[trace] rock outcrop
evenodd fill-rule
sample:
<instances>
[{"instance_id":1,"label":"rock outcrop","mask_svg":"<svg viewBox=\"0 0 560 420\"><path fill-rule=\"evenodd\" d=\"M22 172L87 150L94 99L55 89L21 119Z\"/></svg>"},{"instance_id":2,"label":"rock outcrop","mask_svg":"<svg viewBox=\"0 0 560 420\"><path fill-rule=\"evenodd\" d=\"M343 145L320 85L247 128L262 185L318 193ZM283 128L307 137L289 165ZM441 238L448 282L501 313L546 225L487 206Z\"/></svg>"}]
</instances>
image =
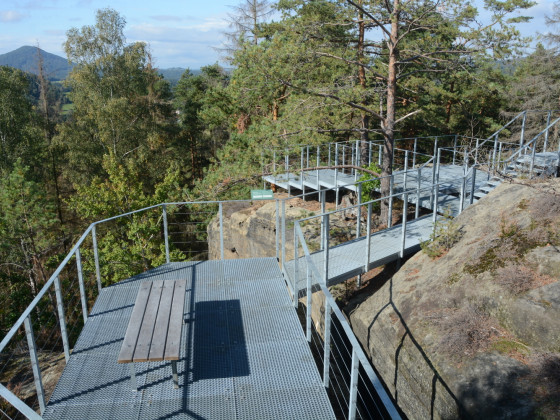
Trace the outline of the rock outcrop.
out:
<instances>
[{"instance_id":1,"label":"rock outcrop","mask_svg":"<svg viewBox=\"0 0 560 420\"><path fill-rule=\"evenodd\" d=\"M421 252L410 258L396 274L371 296L358 296L346 308L354 331L401 409L410 418L418 419L485 418L560 418L560 192L560 182L555 180L539 184L503 184L488 196L466 210L453 222L460 232L460 240L445 253L433 259Z\"/></svg>"}]
</instances>

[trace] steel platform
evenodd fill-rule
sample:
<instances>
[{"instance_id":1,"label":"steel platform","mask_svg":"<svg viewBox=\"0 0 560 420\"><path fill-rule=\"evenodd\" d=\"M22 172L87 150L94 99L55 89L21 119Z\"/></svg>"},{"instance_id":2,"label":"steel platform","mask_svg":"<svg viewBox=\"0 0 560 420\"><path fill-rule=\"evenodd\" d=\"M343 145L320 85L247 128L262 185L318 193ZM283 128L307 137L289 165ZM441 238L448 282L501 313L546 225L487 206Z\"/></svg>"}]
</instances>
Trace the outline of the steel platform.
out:
<instances>
[{"instance_id":1,"label":"steel platform","mask_svg":"<svg viewBox=\"0 0 560 420\"><path fill-rule=\"evenodd\" d=\"M396 260L400 257L402 239L402 226L398 225L375 233L370 236L370 253L368 265L366 265L366 236L329 248L329 264L327 285L331 286L380 266ZM406 255L417 252L420 247L420 241L428 239L433 229L432 216L428 215L407 223L406 237L404 253ZM307 281L306 275L307 271L307 259L299 257L298 262L298 273L296 283L300 295L306 289ZM318 251L310 255L312 260L320 275L324 277L324 251ZM295 260L284 262L284 274L292 286L295 277ZM313 284L319 283L322 279L313 279Z\"/></svg>"},{"instance_id":2,"label":"steel platform","mask_svg":"<svg viewBox=\"0 0 560 420\"><path fill-rule=\"evenodd\" d=\"M103 289L96 302L73 350L69 361L48 403L44 416L46 420L167 419L335 419L333 411L289 295L276 258L262 259L169 263ZM180 359L178 363L179 389L172 388L170 362L135 363L138 391L132 391L128 364L117 364L118 355L141 281L186 278L187 284Z\"/></svg>"}]
</instances>

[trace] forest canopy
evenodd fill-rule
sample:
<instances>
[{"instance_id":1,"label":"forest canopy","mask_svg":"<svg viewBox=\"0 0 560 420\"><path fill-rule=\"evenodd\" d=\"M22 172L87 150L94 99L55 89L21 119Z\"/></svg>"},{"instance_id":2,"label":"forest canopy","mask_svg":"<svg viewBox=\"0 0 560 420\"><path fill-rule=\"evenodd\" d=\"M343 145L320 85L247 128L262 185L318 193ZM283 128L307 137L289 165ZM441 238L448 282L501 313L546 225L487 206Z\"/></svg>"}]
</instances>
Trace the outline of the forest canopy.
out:
<instances>
[{"instance_id":1,"label":"forest canopy","mask_svg":"<svg viewBox=\"0 0 560 420\"><path fill-rule=\"evenodd\" d=\"M382 139L384 155L391 156L395 137L460 134L485 138L501 127L509 114L527 109L558 109L560 96L558 34L551 31L531 52L529 39L523 38L514 25L530 19L522 13L535 3L527 0L484 1L484 20L476 6L460 0L400 2L311 0L246 0L232 12L225 58L232 71L213 63L196 72L186 70L173 90L154 66L148 45L141 42L129 43L124 35L127 20L112 8L97 10L95 25L69 29L64 47L69 61L75 64L64 84L65 92L50 83L40 71L36 77L8 67L0 67L0 287L12 304L10 311L25 306L46 280L53 267L90 222L166 201L187 201L248 198L250 189L261 184L261 155L275 147L355 140ZM113 260L123 260L127 248L142 254L138 269L162 263L160 249L152 249L135 234L161 235L158 227L140 218L114 231L103 246ZM549 20L553 24L560 20L558 5ZM71 101L71 111L62 112L63 103ZM391 166L382 167L383 174L391 173ZM3 317L4 329L12 318Z\"/></svg>"}]
</instances>

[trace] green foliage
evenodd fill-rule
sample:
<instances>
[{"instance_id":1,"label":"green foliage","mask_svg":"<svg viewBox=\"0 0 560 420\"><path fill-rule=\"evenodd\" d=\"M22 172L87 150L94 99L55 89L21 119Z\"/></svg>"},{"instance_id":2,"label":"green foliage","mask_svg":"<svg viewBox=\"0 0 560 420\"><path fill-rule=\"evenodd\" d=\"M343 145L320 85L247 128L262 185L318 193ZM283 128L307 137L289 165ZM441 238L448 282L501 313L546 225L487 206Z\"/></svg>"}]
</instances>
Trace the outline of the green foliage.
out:
<instances>
[{"instance_id":1,"label":"green foliage","mask_svg":"<svg viewBox=\"0 0 560 420\"><path fill-rule=\"evenodd\" d=\"M108 174L108 179L94 178L90 185L79 185L76 193L69 201L70 207L85 220L96 221L136 210L170 200L176 199L180 191L178 184L180 178L178 169L172 167L161 182L157 184L153 195L146 194L146 186L138 169L130 162L126 165L118 163L114 157L108 155L104 161L104 168ZM109 223L108 227L104 224L99 227L101 238L99 248L103 279L109 284L159 265L165 262L165 256L161 218L162 214L161 207L121 218ZM172 255L173 260L185 259L182 254L176 251ZM170 214L174 210L168 209Z\"/></svg>"},{"instance_id":2,"label":"green foliage","mask_svg":"<svg viewBox=\"0 0 560 420\"><path fill-rule=\"evenodd\" d=\"M98 10L95 25L69 29L65 49L68 57L77 64L69 76L68 83L71 88L70 98L74 106L69 120L59 128L58 143L65 148L67 163L65 170L67 177L77 183L86 183L96 176L105 176L102 163L105 155L111 154L120 161L131 160L144 168L144 175L155 181L161 178L172 160L181 162L184 155L177 150L179 144L176 136L175 117L171 104L171 93L169 86L153 68L147 45L140 42L127 44L123 32L126 21L113 9Z\"/></svg>"},{"instance_id":3,"label":"green foliage","mask_svg":"<svg viewBox=\"0 0 560 420\"><path fill-rule=\"evenodd\" d=\"M374 199L376 190L380 187L381 183L380 179L376 179L369 181L368 180L372 179L374 176L368 173L366 173L360 177L358 181L362 182L361 190L362 195L361 200L362 202L366 202ZM371 163L366 169L374 172L380 174L382 169L375 163ZM363 181L368 181L364 183Z\"/></svg>"},{"instance_id":4,"label":"green foliage","mask_svg":"<svg viewBox=\"0 0 560 420\"><path fill-rule=\"evenodd\" d=\"M12 170L7 176L0 178L0 276L2 296L3 300L0 311L2 327L13 322L27 305L48 278L45 265L46 259L51 255L57 243L58 223L52 203L48 200L41 185L31 179L28 168L22 165L21 160L17 159Z\"/></svg>"},{"instance_id":5,"label":"green foliage","mask_svg":"<svg viewBox=\"0 0 560 420\"><path fill-rule=\"evenodd\" d=\"M21 158L24 162L32 167L40 166L41 159L44 155L44 145L39 128L39 116L34 112L31 100L28 96L30 89L30 80L23 72L9 67L0 67L0 173L6 173L11 172L17 159Z\"/></svg>"},{"instance_id":6,"label":"green foliage","mask_svg":"<svg viewBox=\"0 0 560 420\"><path fill-rule=\"evenodd\" d=\"M428 240L421 242L421 250L433 259L441 256L452 248L451 247L459 241L462 235L461 231L457 224L452 217L449 209L446 209L442 217L438 218L434 224L434 228Z\"/></svg>"}]
</instances>

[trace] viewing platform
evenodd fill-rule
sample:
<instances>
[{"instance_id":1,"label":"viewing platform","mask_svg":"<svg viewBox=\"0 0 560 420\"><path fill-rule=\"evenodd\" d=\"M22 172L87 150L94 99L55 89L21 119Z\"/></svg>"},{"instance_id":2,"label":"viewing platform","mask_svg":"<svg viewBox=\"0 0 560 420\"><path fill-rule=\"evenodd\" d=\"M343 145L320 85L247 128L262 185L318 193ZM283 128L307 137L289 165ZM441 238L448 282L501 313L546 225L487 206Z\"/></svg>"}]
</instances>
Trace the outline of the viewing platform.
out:
<instances>
[{"instance_id":1,"label":"viewing platform","mask_svg":"<svg viewBox=\"0 0 560 420\"><path fill-rule=\"evenodd\" d=\"M94 306L71 354L70 359L47 405L43 418L52 420L163 419L335 419L334 413L275 257L261 259L168 263L103 289ZM177 363L179 388L173 389L171 361L135 363L138 392L131 389L129 366L116 363L140 285L144 281L186 279L185 308L179 359Z\"/></svg>"}]
</instances>

